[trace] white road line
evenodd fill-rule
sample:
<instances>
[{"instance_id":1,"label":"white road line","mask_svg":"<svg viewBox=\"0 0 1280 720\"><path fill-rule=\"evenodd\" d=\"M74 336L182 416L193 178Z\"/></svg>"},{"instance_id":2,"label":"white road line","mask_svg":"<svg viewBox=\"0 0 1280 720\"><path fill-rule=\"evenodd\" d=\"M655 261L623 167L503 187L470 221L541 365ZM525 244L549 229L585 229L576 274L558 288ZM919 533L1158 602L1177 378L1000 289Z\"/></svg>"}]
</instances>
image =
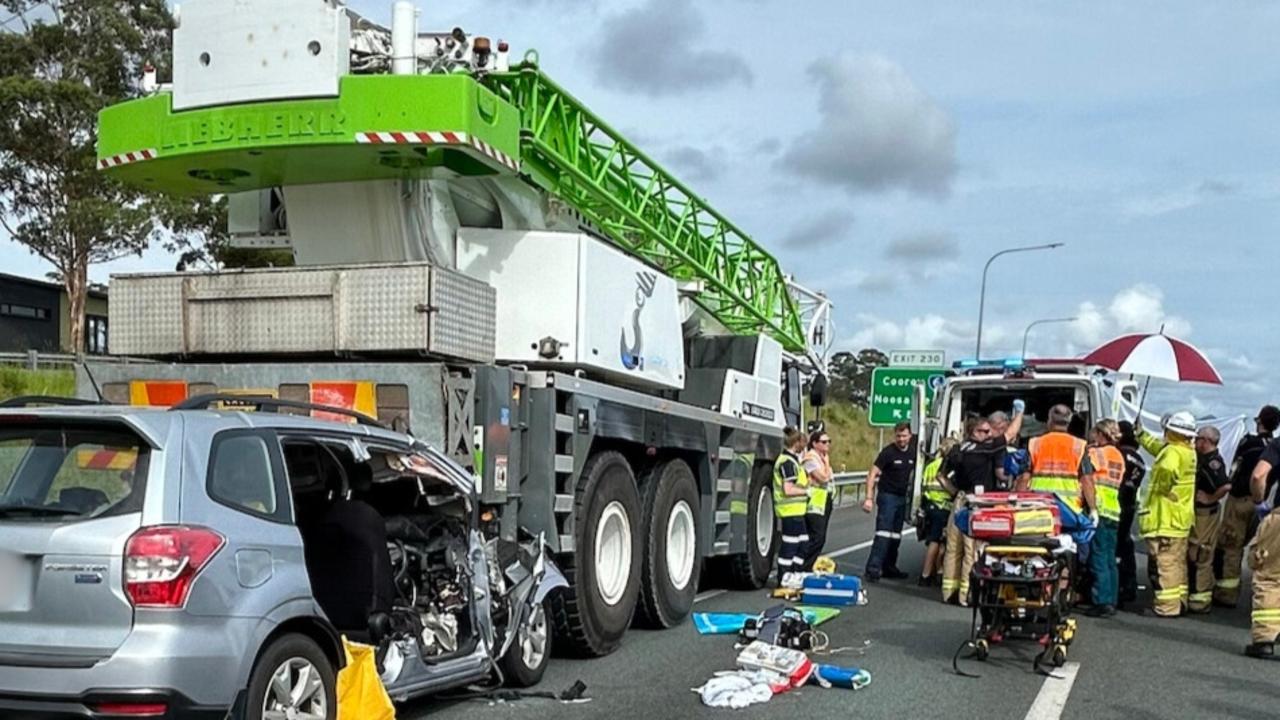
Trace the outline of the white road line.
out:
<instances>
[{"instance_id":1,"label":"white road line","mask_svg":"<svg viewBox=\"0 0 1280 720\"><path fill-rule=\"evenodd\" d=\"M873 544L874 541L867 541L850 546L828 553L823 553L832 558L838 558L869 547Z\"/></svg>"},{"instance_id":2,"label":"white road line","mask_svg":"<svg viewBox=\"0 0 1280 720\"><path fill-rule=\"evenodd\" d=\"M869 547L873 544L873 540L860 543L842 548L835 551L823 554L833 558L841 557ZM702 602L729 592L728 590L722 589L714 589L696 595L694 599L694 604Z\"/></svg>"},{"instance_id":3,"label":"white road line","mask_svg":"<svg viewBox=\"0 0 1280 720\"><path fill-rule=\"evenodd\" d=\"M1047 677L1033 704L1025 716L1025 720L1058 720L1061 716L1079 669L1079 662L1067 662L1053 674L1058 677Z\"/></svg>"}]
</instances>

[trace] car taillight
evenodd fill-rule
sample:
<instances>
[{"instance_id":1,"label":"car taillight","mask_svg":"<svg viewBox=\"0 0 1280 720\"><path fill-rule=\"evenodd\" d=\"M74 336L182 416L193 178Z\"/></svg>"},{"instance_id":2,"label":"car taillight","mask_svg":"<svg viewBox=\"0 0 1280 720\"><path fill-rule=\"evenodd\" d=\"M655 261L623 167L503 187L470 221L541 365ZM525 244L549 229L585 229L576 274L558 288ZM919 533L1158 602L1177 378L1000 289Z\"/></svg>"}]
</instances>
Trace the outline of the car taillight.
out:
<instances>
[{"instance_id":1,"label":"car taillight","mask_svg":"<svg viewBox=\"0 0 1280 720\"><path fill-rule=\"evenodd\" d=\"M226 542L223 536L207 528L191 526L154 526L140 529L131 536L126 545L124 564L124 588L134 607L161 608L180 608L184 606L192 583L209 561Z\"/></svg>"},{"instance_id":2,"label":"car taillight","mask_svg":"<svg viewBox=\"0 0 1280 720\"><path fill-rule=\"evenodd\" d=\"M168 708L165 703L101 703L96 706L97 712L103 715L133 717L155 717L162 716L167 713Z\"/></svg>"}]
</instances>

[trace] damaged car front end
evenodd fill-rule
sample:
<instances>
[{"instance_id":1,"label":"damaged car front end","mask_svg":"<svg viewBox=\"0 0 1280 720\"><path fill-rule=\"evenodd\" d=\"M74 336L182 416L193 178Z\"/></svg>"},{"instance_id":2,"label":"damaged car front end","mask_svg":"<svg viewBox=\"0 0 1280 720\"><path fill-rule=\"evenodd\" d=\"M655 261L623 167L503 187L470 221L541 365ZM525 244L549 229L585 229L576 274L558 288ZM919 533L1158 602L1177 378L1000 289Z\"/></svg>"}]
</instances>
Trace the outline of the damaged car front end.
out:
<instances>
[{"instance_id":1,"label":"damaged car front end","mask_svg":"<svg viewBox=\"0 0 1280 720\"><path fill-rule=\"evenodd\" d=\"M446 688L491 679L520 688L538 683L550 657L551 627L544 604L549 593L568 584L549 557L544 538L521 532L513 540L502 537L494 511L477 506L474 478L463 468L430 447L416 443L402 453L386 452L371 447L353 451L369 472L359 471L369 483L351 482L346 503L356 498L379 513L385 533L386 566L373 574L389 573L390 583L374 577L373 601L367 621L367 641L375 647L379 673L392 699L401 700Z\"/></svg>"}]
</instances>

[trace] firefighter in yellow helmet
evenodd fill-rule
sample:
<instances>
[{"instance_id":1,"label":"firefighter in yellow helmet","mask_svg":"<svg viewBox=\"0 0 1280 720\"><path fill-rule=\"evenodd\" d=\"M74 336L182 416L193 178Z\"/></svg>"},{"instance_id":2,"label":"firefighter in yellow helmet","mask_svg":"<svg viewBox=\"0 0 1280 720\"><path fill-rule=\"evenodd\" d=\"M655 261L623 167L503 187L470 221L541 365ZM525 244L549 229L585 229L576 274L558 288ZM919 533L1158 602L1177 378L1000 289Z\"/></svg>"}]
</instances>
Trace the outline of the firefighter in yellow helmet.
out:
<instances>
[{"instance_id":1,"label":"firefighter in yellow helmet","mask_svg":"<svg viewBox=\"0 0 1280 720\"><path fill-rule=\"evenodd\" d=\"M1155 456L1148 481L1141 490L1137 515L1140 535L1147 542L1150 572L1155 590L1154 613L1160 617L1179 617L1188 598L1187 557L1188 538L1194 523L1194 494L1196 478L1196 455L1191 443L1196 434L1195 418L1187 411L1172 413L1163 424L1164 435L1162 439L1151 434L1138 423L1138 439L1143 449Z\"/></svg>"},{"instance_id":2,"label":"firefighter in yellow helmet","mask_svg":"<svg viewBox=\"0 0 1280 720\"><path fill-rule=\"evenodd\" d=\"M1253 573L1252 579L1253 597L1251 633L1252 640L1245 653L1258 658L1275 659L1274 646L1280 633L1280 512L1275 511L1277 483L1268 482L1272 471L1280 467L1280 442L1272 440L1259 459L1252 476L1250 485L1252 498L1256 504L1256 513L1261 519L1249 557L1249 566Z\"/></svg>"}]
</instances>

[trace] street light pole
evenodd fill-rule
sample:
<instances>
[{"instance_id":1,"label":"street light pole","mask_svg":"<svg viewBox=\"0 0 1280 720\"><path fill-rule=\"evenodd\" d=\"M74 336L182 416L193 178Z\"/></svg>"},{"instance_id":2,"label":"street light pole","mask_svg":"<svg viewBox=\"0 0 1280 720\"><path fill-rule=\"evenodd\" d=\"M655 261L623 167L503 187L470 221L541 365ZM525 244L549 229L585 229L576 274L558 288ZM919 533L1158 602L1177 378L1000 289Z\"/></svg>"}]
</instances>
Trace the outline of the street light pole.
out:
<instances>
[{"instance_id":1,"label":"street light pole","mask_svg":"<svg viewBox=\"0 0 1280 720\"><path fill-rule=\"evenodd\" d=\"M982 331L985 309L985 293L988 270L993 262L1000 256L1013 253L1061 248L1065 243L1058 242L1047 244L1011 248L999 251L988 259L983 269L980 297L980 304L975 355L975 360L981 360L981 353Z\"/></svg>"},{"instance_id":2,"label":"street light pole","mask_svg":"<svg viewBox=\"0 0 1280 720\"><path fill-rule=\"evenodd\" d=\"M1078 317L1070 317L1068 318L1057 318L1039 319L1028 324L1024 332L1024 338L1022 346L1022 352L1020 357L1025 360L1029 335L1031 329L1037 325L1053 323L1068 323L1077 321Z\"/></svg>"}]
</instances>

